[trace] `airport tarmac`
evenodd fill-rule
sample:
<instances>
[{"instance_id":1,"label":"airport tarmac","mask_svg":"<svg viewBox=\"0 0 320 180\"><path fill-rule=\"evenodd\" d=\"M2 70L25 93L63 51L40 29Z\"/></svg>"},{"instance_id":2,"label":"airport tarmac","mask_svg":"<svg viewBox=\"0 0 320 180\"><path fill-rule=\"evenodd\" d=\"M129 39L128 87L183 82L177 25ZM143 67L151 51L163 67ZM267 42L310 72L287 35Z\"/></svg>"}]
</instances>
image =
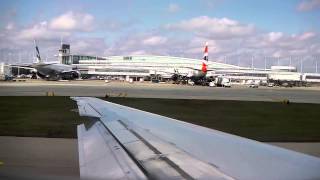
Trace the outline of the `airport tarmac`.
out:
<instances>
[{"instance_id":1,"label":"airport tarmac","mask_svg":"<svg viewBox=\"0 0 320 180\"><path fill-rule=\"evenodd\" d=\"M297 87L293 88L275 87L268 88L270 87L249 88L245 86L233 86L230 88L195 86L155 83L146 82L142 83L138 82L133 83L121 82L114 82L106 83L103 81L65 81L61 82L45 81L38 81L14 82L0 82L0 96L44 96L48 92L53 92L55 96L90 96L103 97L107 95L110 96L127 97L150 98L165 98L188 99L199 99L234 100L257 101L282 101L286 98L292 102L309 103L320 103L320 87Z\"/></svg>"},{"instance_id":2,"label":"airport tarmac","mask_svg":"<svg viewBox=\"0 0 320 180\"><path fill-rule=\"evenodd\" d=\"M79 179L79 168L77 144L77 140L75 139L42 138L26 137L10 137L2 136L0 139L0 179L22 179L24 180L45 179L49 180L54 179L66 179L74 180ZM320 157L320 143L270 143L270 144L301 152Z\"/></svg>"},{"instance_id":3,"label":"airport tarmac","mask_svg":"<svg viewBox=\"0 0 320 180\"><path fill-rule=\"evenodd\" d=\"M11 179L35 180L41 179L53 180L60 179L65 180L69 179L72 180L79 179L79 169L77 143L76 139L43 138L25 137L10 137L2 136L0 139L0 179Z\"/></svg>"}]
</instances>

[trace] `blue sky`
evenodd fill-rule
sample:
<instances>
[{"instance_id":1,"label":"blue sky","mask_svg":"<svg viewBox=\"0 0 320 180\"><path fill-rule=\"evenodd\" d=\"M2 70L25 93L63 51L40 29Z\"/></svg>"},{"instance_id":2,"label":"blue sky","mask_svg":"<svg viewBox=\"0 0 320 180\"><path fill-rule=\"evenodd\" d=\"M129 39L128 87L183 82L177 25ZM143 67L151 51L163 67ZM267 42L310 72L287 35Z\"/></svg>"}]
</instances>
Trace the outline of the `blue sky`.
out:
<instances>
[{"instance_id":1,"label":"blue sky","mask_svg":"<svg viewBox=\"0 0 320 180\"><path fill-rule=\"evenodd\" d=\"M311 11L306 13L302 13L297 10L297 5L302 1L296 0L283 0L285 1L271 0L260 1L252 0L194 0L180 1L160 0L156 1L140 0L136 1L132 0L106 1L102 0L81 0L83 1L70 0L66 1L62 0L6 0L1 0L1 16L5 16L12 11L16 11L16 17L11 17L22 25L27 25L38 20L45 20L62 14L67 11L80 11L89 13L95 16L98 20L102 21L105 19L114 19L120 21L139 21L141 28L149 28L156 27L163 24L173 22L198 16L223 17L227 17L245 23L251 23L264 30L273 31L280 31L288 33L297 33L308 30L319 29L320 25L319 21L320 11ZM177 4L180 8L179 13L171 14L166 11L169 4Z\"/></svg>"},{"instance_id":2,"label":"blue sky","mask_svg":"<svg viewBox=\"0 0 320 180\"><path fill-rule=\"evenodd\" d=\"M101 55L138 54L150 54L195 57L201 56L202 45L207 41L212 50L209 54L218 61L228 56L234 64L235 58L242 57L246 60L246 56L253 55L257 57L268 56L272 57L307 56L318 56L320 52L319 32L320 24L320 0L238 0L179 0L175 1L165 0L150 1L146 0L123 0L115 1L93 0L1 0L0 5L0 51L3 59L8 59L8 53L20 53L26 59L30 57L28 53L32 47L32 39L37 39L41 45L42 51L52 58L59 45L61 37L71 45L73 52L87 54L93 53Z\"/></svg>"}]
</instances>

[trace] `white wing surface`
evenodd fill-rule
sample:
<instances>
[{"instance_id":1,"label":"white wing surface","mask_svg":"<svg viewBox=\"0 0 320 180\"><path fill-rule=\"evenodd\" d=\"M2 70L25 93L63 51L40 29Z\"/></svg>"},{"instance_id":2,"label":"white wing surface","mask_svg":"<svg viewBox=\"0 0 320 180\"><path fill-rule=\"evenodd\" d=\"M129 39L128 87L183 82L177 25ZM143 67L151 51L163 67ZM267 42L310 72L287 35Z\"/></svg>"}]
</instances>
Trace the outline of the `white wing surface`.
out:
<instances>
[{"instance_id":1,"label":"white wing surface","mask_svg":"<svg viewBox=\"0 0 320 180\"><path fill-rule=\"evenodd\" d=\"M122 179L241 179L247 180L254 179L266 180L273 179L288 179L292 180L311 179L320 179L320 159L315 157L277 147L229 134L158 115L94 98L86 97L72 97L77 102L80 115L94 117L99 120L91 127L87 129L82 125L78 126L78 136L81 177L89 178Z\"/></svg>"}]
</instances>

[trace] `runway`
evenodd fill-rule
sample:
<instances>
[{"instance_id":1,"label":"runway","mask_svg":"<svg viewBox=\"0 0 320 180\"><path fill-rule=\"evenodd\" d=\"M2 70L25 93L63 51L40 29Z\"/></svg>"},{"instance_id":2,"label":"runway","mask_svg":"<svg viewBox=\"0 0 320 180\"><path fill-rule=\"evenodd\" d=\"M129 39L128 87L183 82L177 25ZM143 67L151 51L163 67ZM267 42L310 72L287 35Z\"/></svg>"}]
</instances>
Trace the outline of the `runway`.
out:
<instances>
[{"instance_id":1,"label":"runway","mask_svg":"<svg viewBox=\"0 0 320 180\"><path fill-rule=\"evenodd\" d=\"M255 89L242 86L234 86L231 88L207 87L201 86L192 86L182 85L153 83L147 82L141 83L137 82L137 83L116 82L104 83L104 81L81 81L59 82L37 81L25 82L0 82L0 96L44 96L48 92L53 92L55 96L88 96L103 97L107 95L109 96L126 97L151 98L163 98L186 99L234 100L255 101L282 101L286 98L292 102L307 103L320 103L320 88L304 88L306 87L295 88L273 87L274 88L263 87L255 88Z\"/></svg>"}]
</instances>

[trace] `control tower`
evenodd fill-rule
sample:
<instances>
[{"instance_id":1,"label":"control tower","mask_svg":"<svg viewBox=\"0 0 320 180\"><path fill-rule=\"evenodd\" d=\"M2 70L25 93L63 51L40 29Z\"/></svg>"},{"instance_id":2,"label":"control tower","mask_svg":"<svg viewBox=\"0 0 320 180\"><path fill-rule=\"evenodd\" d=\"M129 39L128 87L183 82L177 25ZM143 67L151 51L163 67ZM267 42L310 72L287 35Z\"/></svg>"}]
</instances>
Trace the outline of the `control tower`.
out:
<instances>
[{"instance_id":1,"label":"control tower","mask_svg":"<svg viewBox=\"0 0 320 180\"><path fill-rule=\"evenodd\" d=\"M58 58L60 63L63 64L68 64L68 65L72 64L71 60L70 51L70 45L68 44L62 44L61 47L61 49L59 49L59 53Z\"/></svg>"}]
</instances>

